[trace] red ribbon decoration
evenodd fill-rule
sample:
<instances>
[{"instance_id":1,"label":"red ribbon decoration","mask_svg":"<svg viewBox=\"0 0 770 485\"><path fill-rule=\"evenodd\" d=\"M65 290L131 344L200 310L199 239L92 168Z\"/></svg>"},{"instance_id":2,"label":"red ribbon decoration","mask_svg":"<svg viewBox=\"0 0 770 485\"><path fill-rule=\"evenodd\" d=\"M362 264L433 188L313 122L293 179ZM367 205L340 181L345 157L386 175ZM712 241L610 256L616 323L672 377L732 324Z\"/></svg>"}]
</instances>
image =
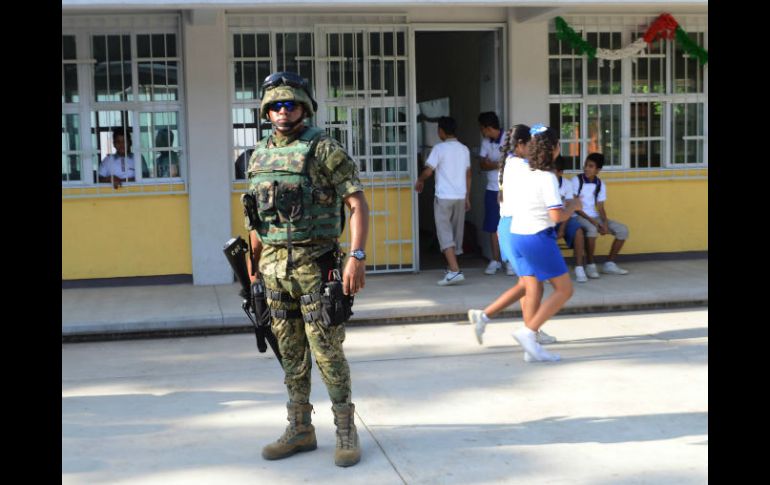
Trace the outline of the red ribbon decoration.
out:
<instances>
[{"instance_id":1,"label":"red ribbon decoration","mask_svg":"<svg viewBox=\"0 0 770 485\"><path fill-rule=\"evenodd\" d=\"M663 13L652 23L645 33L643 37L646 43L651 43L661 37L668 39L674 39L677 26L678 28L678 23L669 13Z\"/></svg>"}]
</instances>

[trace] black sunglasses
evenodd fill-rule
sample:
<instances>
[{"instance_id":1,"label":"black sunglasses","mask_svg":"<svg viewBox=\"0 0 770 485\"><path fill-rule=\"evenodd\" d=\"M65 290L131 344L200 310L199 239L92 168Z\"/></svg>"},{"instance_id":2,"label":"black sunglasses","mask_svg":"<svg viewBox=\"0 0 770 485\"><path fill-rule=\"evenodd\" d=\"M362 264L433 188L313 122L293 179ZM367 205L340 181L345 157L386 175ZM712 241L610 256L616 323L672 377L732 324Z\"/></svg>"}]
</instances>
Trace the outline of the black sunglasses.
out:
<instances>
[{"instance_id":1,"label":"black sunglasses","mask_svg":"<svg viewBox=\"0 0 770 485\"><path fill-rule=\"evenodd\" d=\"M283 85L303 89L309 97L312 102L314 111L317 110L317 105L310 90L306 79L303 78L296 73L284 71L271 74L265 78L261 86L260 99L264 96L265 91Z\"/></svg>"},{"instance_id":2,"label":"black sunglasses","mask_svg":"<svg viewBox=\"0 0 770 485\"><path fill-rule=\"evenodd\" d=\"M287 101L280 101L272 103L267 106L270 111L278 112L283 108L285 108L287 112L292 112L297 105L294 101L289 100Z\"/></svg>"}]
</instances>

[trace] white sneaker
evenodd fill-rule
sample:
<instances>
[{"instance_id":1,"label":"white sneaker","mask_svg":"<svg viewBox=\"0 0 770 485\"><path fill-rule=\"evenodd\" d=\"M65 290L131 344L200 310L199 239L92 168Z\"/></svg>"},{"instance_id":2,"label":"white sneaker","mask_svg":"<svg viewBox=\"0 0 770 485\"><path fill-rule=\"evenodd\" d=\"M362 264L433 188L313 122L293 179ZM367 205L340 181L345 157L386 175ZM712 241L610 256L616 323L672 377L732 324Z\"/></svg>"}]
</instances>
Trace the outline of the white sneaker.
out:
<instances>
[{"instance_id":1,"label":"white sneaker","mask_svg":"<svg viewBox=\"0 0 770 485\"><path fill-rule=\"evenodd\" d=\"M436 283L440 286L447 286L457 284L465 280L462 271L455 272L447 271L443 279L440 280Z\"/></svg>"},{"instance_id":2,"label":"white sneaker","mask_svg":"<svg viewBox=\"0 0 770 485\"><path fill-rule=\"evenodd\" d=\"M514 339L522 346L525 353L529 353L532 361L557 361L561 359L560 355L551 353L542 348L540 344L536 342L535 334L526 328L521 328L513 333ZM525 355L525 362L527 358Z\"/></svg>"},{"instance_id":3,"label":"white sneaker","mask_svg":"<svg viewBox=\"0 0 770 485\"><path fill-rule=\"evenodd\" d=\"M624 269L619 267L612 261L608 261L603 264L602 272L607 274L624 275L630 273Z\"/></svg>"},{"instance_id":4,"label":"white sneaker","mask_svg":"<svg viewBox=\"0 0 770 485\"><path fill-rule=\"evenodd\" d=\"M582 283L587 282L588 278L587 279L586 273L583 267L581 266L577 266L576 265L575 270L576 281Z\"/></svg>"},{"instance_id":5,"label":"white sneaker","mask_svg":"<svg viewBox=\"0 0 770 485\"><path fill-rule=\"evenodd\" d=\"M600 278L600 276L598 272L595 264L587 264L585 267L585 271L588 277L591 278Z\"/></svg>"},{"instance_id":6,"label":"white sneaker","mask_svg":"<svg viewBox=\"0 0 770 485\"><path fill-rule=\"evenodd\" d=\"M485 274L490 275L494 275L498 270L502 268L502 264L500 262L492 260L488 265L484 272Z\"/></svg>"},{"instance_id":7,"label":"white sneaker","mask_svg":"<svg viewBox=\"0 0 770 485\"><path fill-rule=\"evenodd\" d=\"M557 342L557 339L541 330L537 331L536 340L540 345L551 344Z\"/></svg>"},{"instance_id":8,"label":"white sneaker","mask_svg":"<svg viewBox=\"0 0 770 485\"><path fill-rule=\"evenodd\" d=\"M477 340L480 345L482 344L482 338L485 328L486 324L482 319L483 310L472 309L468 311L468 319L470 324L474 326L475 335Z\"/></svg>"},{"instance_id":9,"label":"white sneaker","mask_svg":"<svg viewBox=\"0 0 770 485\"><path fill-rule=\"evenodd\" d=\"M516 273L514 268L511 262L510 261L506 261L505 263L506 273L508 276L516 276Z\"/></svg>"}]
</instances>

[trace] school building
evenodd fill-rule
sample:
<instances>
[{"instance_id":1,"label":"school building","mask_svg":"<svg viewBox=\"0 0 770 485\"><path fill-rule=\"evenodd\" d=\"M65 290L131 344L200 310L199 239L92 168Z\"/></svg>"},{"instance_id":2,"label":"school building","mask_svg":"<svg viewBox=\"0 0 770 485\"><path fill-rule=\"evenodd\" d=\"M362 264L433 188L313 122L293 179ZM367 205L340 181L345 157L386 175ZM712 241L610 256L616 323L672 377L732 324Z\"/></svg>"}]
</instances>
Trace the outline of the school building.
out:
<instances>
[{"instance_id":1,"label":"school building","mask_svg":"<svg viewBox=\"0 0 770 485\"><path fill-rule=\"evenodd\" d=\"M708 61L708 1L488 1L210 0L165 2L149 0L62 0L62 280L190 274L195 285L231 283L234 277L221 251L226 240L235 235L246 236L239 196L247 189L243 165L256 141L269 134L270 125L259 118L259 84L271 71L295 70L310 81L319 107L311 122L342 142L358 165L370 208L367 260L370 272L419 271L429 256L436 253L431 185L418 195L413 187L427 151L436 140L434 124L421 117L448 114L458 121L458 138L476 155L482 142L476 117L482 111L496 111L504 127L545 122L559 131L570 178L579 172L586 154L601 151L607 160L600 177L608 186L608 215L629 225L631 234L622 254L708 251ZM99 161L114 152L112 132L116 128L130 136L136 178L117 189L98 180ZM481 232L485 179L473 160L472 209L466 218L471 240L488 257L488 236ZM606 236L597 243L597 255L606 254L612 239Z\"/></svg>"}]
</instances>

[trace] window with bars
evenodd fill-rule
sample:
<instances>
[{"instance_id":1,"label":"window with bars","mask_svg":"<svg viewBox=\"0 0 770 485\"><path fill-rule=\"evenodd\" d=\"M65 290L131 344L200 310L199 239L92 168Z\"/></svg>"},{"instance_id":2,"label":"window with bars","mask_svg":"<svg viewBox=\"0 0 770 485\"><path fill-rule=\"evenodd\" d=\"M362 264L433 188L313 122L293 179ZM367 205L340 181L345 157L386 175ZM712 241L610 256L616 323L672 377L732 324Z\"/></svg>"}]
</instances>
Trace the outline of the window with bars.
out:
<instances>
[{"instance_id":1,"label":"window with bars","mask_svg":"<svg viewBox=\"0 0 770 485\"><path fill-rule=\"evenodd\" d=\"M263 80L270 74L277 71L289 71L298 73L307 80L310 86L314 86L314 53L312 32L232 32L232 116L234 175L235 180L244 180L249 159L257 141L269 135L271 130L271 124L260 117L260 87ZM312 125L312 120L305 122Z\"/></svg>"},{"instance_id":2,"label":"window with bars","mask_svg":"<svg viewBox=\"0 0 770 485\"><path fill-rule=\"evenodd\" d=\"M384 27L373 27L369 29L326 32L322 53L327 76L319 80L327 94L324 125L328 132L344 145L350 155L358 164L361 173L380 176L401 175L408 172L407 60L406 43L406 33L402 28Z\"/></svg>"},{"instance_id":3,"label":"window with bars","mask_svg":"<svg viewBox=\"0 0 770 485\"><path fill-rule=\"evenodd\" d=\"M706 68L693 57L684 56L681 46L675 41L661 39L652 43L636 57L610 61L579 56L567 43L559 40L553 27L549 33L549 85L550 123L560 134L563 155L567 162L567 169L580 170L586 155L595 151L603 153L607 161L604 168L659 168L707 164L705 147L707 124L704 111L707 104ZM577 18L567 21L592 46L613 50L624 47L643 35L648 25L643 21L636 25L626 19L616 18L594 23L591 18ZM687 33L697 45L705 46L706 33L697 31Z\"/></svg>"},{"instance_id":4,"label":"window with bars","mask_svg":"<svg viewBox=\"0 0 770 485\"><path fill-rule=\"evenodd\" d=\"M83 31L62 34L62 185L85 186L108 183L113 175L134 183L177 183L182 181L184 145L182 137L183 97L179 79L181 64L177 34L174 28L159 32L106 33L102 30L97 34Z\"/></svg>"}]
</instances>

